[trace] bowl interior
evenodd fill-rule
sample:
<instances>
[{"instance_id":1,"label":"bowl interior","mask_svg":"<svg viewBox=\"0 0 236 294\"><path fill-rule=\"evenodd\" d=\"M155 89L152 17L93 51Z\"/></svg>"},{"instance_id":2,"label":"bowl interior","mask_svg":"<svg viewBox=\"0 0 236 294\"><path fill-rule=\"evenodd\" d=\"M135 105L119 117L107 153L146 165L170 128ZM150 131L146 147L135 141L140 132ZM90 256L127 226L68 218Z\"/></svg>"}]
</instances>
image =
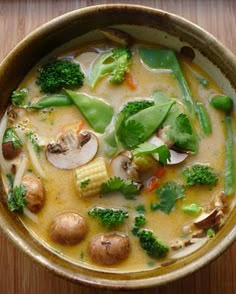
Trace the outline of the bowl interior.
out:
<instances>
[{"instance_id":1,"label":"bowl interior","mask_svg":"<svg viewBox=\"0 0 236 294\"><path fill-rule=\"evenodd\" d=\"M75 42L82 43L102 38L100 34L96 29L109 26L115 27L128 32L135 38L139 40L160 44L178 51L184 46L191 46L195 53L195 61L211 76L227 95L231 96L236 102L236 81L235 77L236 63L234 56L213 37L198 27L179 17L165 12L134 5L102 5L79 10L67 14L52 21L33 32L16 47L6 58L0 66L0 89L2 101L1 108L1 114L5 111L10 93L15 89L24 76L40 59L53 50L60 51L60 46L65 43L69 47ZM226 249L232 243L236 236L235 220L236 214L236 209L232 210L224 226L217 235L217 237L195 253L169 265L145 272L116 274L99 272L89 269L77 266L65 260L48 250L27 231L19 220L8 211L4 202L3 189L1 185L0 224L2 228L18 247L47 268L66 278L84 283L115 288L137 288L163 284L184 276L198 269L212 260Z\"/></svg>"}]
</instances>

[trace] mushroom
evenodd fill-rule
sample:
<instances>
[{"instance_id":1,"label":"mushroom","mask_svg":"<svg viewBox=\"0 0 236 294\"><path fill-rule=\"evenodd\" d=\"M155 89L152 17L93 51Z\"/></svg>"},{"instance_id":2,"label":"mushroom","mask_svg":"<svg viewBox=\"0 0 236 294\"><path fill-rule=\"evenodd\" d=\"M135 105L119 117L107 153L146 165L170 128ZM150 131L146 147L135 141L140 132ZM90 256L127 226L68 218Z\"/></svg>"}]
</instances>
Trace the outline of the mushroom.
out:
<instances>
[{"instance_id":1,"label":"mushroom","mask_svg":"<svg viewBox=\"0 0 236 294\"><path fill-rule=\"evenodd\" d=\"M177 259L182 258L189 255L198 250L204 245L207 243L208 239L207 237L203 238L200 238L202 239L196 238L196 239L194 238L190 239L190 241L188 245L184 245L186 246L184 247L177 248L180 249L182 249L177 252L173 253L170 257L173 259ZM176 250L178 250L177 249L173 249Z\"/></svg>"},{"instance_id":2,"label":"mushroom","mask_svg":"<svg viewBox=\"0 0 236 294\"><path fill-rule=\"evenodd\" d=\"M208 213L204 212L194 221L194 224L197 228L202 229L206 229L214 227L216 224L217 216L219 211L217 209L213 209L212 211Z\"/></svg>"},{"instance_id":3,"label":"mushroom","mask_svg":"<svg viewBox=\"0 0 236 294\"><path fill-rule=\"evenodd\" d=\"M169 148L170 154L170 160L167 161L168 166L169 165L174 165L183 162L188 156L188 154L186 153L180 153L174 150L170 149ZM158 147L163 146L161 145L166 145L163 140L158 137L155 135L148 140L148 142ZM155 153L153 156L158 160L158 156L157 154L157 159Z\"/></svg>"},{"instance_id":4,"label":"mushroom","mask_svg":"<svg viewBox=\"0 0 236 294\"><path fill-rule=\"evenodd\" d=\"M34 175L28 174L30 175L25 175L22 179L22 183L26 188L26 192L25 199L27 204L26 206L31 212L36 213L43 207L45 200L45 192L44 187L41 181Z\"/></svg>"},{"instance_id":5,"label":"mushroom","mask_svg":"<svg viewBox=\"0 0 236 294\"><path fill-rule=\"evenodd\" d=\"M116 264L127 258L129 254L130 250L130 244L129 237L124 234L115 232L113 233L97 235L90 241L88 249L88 252L91 258L95 263L105 265L111 265Z\"/></svg>"},{"instance_id":6,"label":"mushroom","mask_svg":"<svg viewBox=\"0 0 236 294\"><path fill-rule=\"evenodd\" d=\"M220 192L213 196L213 198L211 200L208 208L211 210L215 208L219 209L217 210L222 210L224 212L226 211L227 207L226 199L225 194L222 190L221 192Z\"/></svg>"},{"instance_id":7,"label":"mushroom","mask_svg":"<svg viewBox=\"0 0 236 294\"><path fill-rule=\"evenodd\" d=\"M8 141L10 142L6 142L2 144L2 151L3 155L6 160L11 160L15 158L21 153L22 149L22 148L20 145L18 148L14 148L14 145L12 141Z\"/></svg>"},{"instance_id":8,"label":"mushroom","mask_svg":"<svg viewBox=\"0 0 236 294\"><path fill-rule=\"evenodd\" d=\"M140 181L138 171L137 173L137 168L134 163L133 165L132 159L132 155L131 152L127 151L125 151L120 153L114 158L113 158L110 164L111 169L114 175L115 176L119 177L125 180L129 179L135 181L135 182L139 182Z\"/></svg>"},{"instance_id":9,"label":"mushroom","mask_svg":"<svg viewBox=\"0 0 236 294\"><path fill-rule=\"evenodd\" d=\"M47 160L54 166L60 169L73 169L77 167L85 164L92 160L96 154L98 149L98 141L95 135L90 132L86 131L81 131L78 135L74 130L69 130L64 133L60 134L58 138L55 143L51 143L47 145L46 154Z\"/></svg>"},{"instance_id":10,"label":"mushroom","mask_svg":"<svg viewBox=\"0 0 236 294\"><path fill-rule=\"evenodd\" d=\"M72 245L76 244L83 240L87 232L87 227L86 223L84 219L79 213L75 212L64 212L54 217L49 228L49 234L52 240L61 244Z\"/></svg>"},{"instance_id":11,"label":"mushroom","mask_svg":"<svg viewBox=\"0 0 236 294\"><path fill-rule=\"evenodd\" d=\"M108 39L112 41L121 45L126 46L132 44L133 40L133 38L127 33L118 29L110 28L103 28L98 30Z\"/></svg>"}]
</instances>

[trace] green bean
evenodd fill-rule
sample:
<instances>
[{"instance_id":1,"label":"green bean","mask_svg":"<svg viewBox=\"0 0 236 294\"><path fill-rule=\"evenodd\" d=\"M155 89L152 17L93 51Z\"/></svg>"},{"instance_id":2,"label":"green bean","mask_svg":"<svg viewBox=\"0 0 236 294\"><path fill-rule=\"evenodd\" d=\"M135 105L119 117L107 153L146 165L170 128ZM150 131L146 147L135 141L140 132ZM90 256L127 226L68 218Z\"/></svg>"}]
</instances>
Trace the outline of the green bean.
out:
<instances>
[{"instance_id":1,"label":"green bean","mask_svg":"<svg viewBox=\"0 0 236 294\"><path fill-rule=\"evenodd\" d=\"M226 139L225 160L225 168L224 183L224 187L225 195L228 196L233 195L235 192L235 172L234 151L234 138L232 124L232 119L230 114L226 114L225 117L226 135Z\"/></svg>"},{"instance_id":2,"label":"green bean","mask_svg":"<svg viewBox=\"0 0 236 294\"><path fill-rule=\"evenodd\" d=\"M233 101L231 97L222 95L218 95L216 96L215 96L211 99L210 103L214 108L225 111L230 111L232 109L233 105Z\"/></svg>"},{"instance_id":3,"label":"green bean","mask_svg":"<svg viewBox=\"0 0 236 294\"><path fill-rule=\"evenodd\" d=\"M51 107L55 107L68 106L73 104L73 101L66 95L59 94L55 94L55 95L46 96L42 97L39 101L34 104L27 106L27 109L42 109Z\"/></svg>"},{"instance_id":4,"label":"green bean","mask_svg":"<svg viewBox=\"0 0 236 294\"><path fill-rule=\"evenodd\" d=\"M205 135L210 135L212 133L212 129L209 117L207 112L203 104L204 103L198 102L196 104L196 110L199 120L202 130Z\"/></svg>"}]
</instances>

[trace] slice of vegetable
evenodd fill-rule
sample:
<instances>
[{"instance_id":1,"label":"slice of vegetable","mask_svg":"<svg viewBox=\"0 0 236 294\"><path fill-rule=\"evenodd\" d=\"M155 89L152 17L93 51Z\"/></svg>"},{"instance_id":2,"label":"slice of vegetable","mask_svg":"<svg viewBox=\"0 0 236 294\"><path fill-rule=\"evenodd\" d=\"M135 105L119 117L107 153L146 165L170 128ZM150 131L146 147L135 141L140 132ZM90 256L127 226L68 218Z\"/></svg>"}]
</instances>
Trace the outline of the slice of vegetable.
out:
<instances>
[{"instance_id":1,"label":"slice of vegetable","mask_svg":"<svg viewBox=\"0 0 236 294\"><path fill-rule=\"evenodd\" d=\"M26 107L28 109L42 109L50 107L57 107L64 106L68 106L73 104L73 101L66 95L58 94L54 94L56 95L51 95L42 97L39 101Z\"/></svg>"},{"instance_id":2,"label":"slice of vegetable","mask_svg":"<svg viewBox=\"0 0 236 294\"><path fill-rule=\"evenodd\" d=\"M102 28L104 29L99 29L99 33L100 32L108 39L114 42L124 46L130 45L133 41L133 38L127 33L118 29L112 28Z\"/></svg>"},{"instance_id":3,"label":"slice of vegetable","mask_svg":"<svg viewBox=\"0 0 236 294\"><path fill-rule=\"evenodd\" d=\"M140 111L137 113L133 115L128 118L127 123L133 121L137 123L142 125L144 129L143 134L142 140L144 141L147 139L155 132L167 115L169 111L174 103L175 102L167 102L169 103L160 104L152 106Z\"/></svg>"},{"instance_id":4,"label":"slice of vegetable","mask_svg":"<svg viewBox=\"0 0 236 294\"><path fill-rule=\"evenodd\" d=\"M99 157L91 162L75 170L75 176L76 186L78 191L81 198L85 198L97 196L100 194L101 184L107 181L108 181L109 177L107 168L106 163L104 159ZM86 180L88 184L85 186L80 184L85 182Z\"/></svg>"},{"instance_id":5,"label":"slice of vegetable","mask_svg":"<svg viewBox=\"0 0 236 294\"><path fill-rule=\"evenodd\" d=\"M194 203L191 203L193 204L183 206L182 209L186 214L193 215L199 214L201 212L201 208L198 204Z\"/></svg>"},{"instance_id":6,"label":"slice of vegetable","mask_svg":"<svg viewBox=\"0 0 236 294\"><path fill-rule=\"evenodd\" d=\"M223 95L216 95L218 96L214 96L210 101L210 103L214 108L225 111L230 111L232 109L233 105L233 101L231 97Z\"/></svg>"},{"instance_id":7,"label":"slice of vegetable","mask_svg":"<svg viewBox=\"0 0 236 294\"><path fill-rule=\"evenodd\" d=\"M96 132L100 133L104 133L105 130L111 121L113 114L113 109L110 105L103 101L103 100L91 97L81 93L77 93L70 90L65 90L65 92L78 108L89 124Z\"/></svg>"},{"instance_id":8,"label":"slice of vegetable","mask_svg":"<svg viewBox=\"0 0 236 294\"><path fill-rule=\"evenodd\" d=\"M163 49L159 49L147 48L142 47L140 48L139 49L139 53L143 62L148 66L155 69L160 68L171 69L175 78L176 78L179 83L181 89L183 94L182 98L191 115L194 116L195 112L194 105L189 87L184 76L174 51L170 50Z\"/></svg>"},{"instance_id":9,"label":"slice of vegetable","mask_svg":"<svg viewBox=\"0 0 236 294\"><path fill-rule=\"evenodd\" d=\"M233 195L235 192L235 177L236 179L235 171L235 167L234 146L234 136L232 123L232 119L230 115L231 114L226 114L225 119L226 134L225 155L225 159L224 180L224 187L225 195L228 196Z\"/></svg>"},{"instance_id":10,"label":"slice of vegetable","mask_svg":"<svg viewBox=\"0 0 236 294\"><path fill-rule=\"evenodd\" d=\"M202 102L197 102L196 105L196 110L199 120L201 127L202 130L204 135L210 135L212 133L212 129L210 120L207 112Z\"/></svg>"}]
</instances>

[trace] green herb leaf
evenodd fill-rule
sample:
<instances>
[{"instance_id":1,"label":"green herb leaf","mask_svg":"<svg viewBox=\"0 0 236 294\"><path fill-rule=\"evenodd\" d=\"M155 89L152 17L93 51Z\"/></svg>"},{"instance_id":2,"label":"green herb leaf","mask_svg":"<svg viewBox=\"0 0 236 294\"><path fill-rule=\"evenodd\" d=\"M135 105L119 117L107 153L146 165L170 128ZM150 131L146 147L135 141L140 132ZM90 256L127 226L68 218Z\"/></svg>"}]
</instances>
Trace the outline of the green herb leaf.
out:
<instances>
[{"instance_id":1,"label":"green herb leaf","mask_svg":"<svg viewBox=\"0 0 236 294\"><path fill-rule=\"evenodd\" d=\"M28 94L28 90L26 88L22 88L24 89L18 90L13 91L11 98L11 103L14 105L19 106L23 106L25 101L25 97L26 98Z\"/></svg>"},{"instance_id":2,"label":"green herb leaf","mask_svg":"<svg viewBox=\"0 0 236 294\"><path fill-rule=\"evenodd\" d=\"M168 160L170 160L170 152L166 145L161 145L163 146L156 147L156 145L146 142L145 142L141 144L134 150L134 156L138 156L137 157L144 155L152 155L157 154L157 158L155 157L160 163L162 165L166 165Z\"/></svg>"},{"instance_id":3,"label":"green herb leaf","mask_svg":"<svg viewBox=\"0 0 236 294\"><path fill-rule=\"evenodd\" d=\"M119 177L113 177L115 178L110 178L107 182L102 184L101 187L101 194L107 194L111 192L119 191L120 192L124 195L126 199L133 199L139 192L139 187L133 181L129 180L124 180Z\"/></svg>"},{"instance_id":4,"label":"green herb leaf","mask_svg":"<svg viewBox=\"0 0 236 294\"><path fill-rule=\"evenodd\" d=\"M80 185L81 190L82 189L87 187L90 182L90 179L89 178L87 179L86 180L81 182Z\"/></svg>"},{"instance_id":5,"label":"green herb leaf","mask_svg":"<svg viewBox=\"0 0 236 294\"><path fill-rule=\"evenodd\" d=\"M216 233L215 232L212 228L208 228L210 229L207 229L206 233L209 238L211 238L215 237Z\"/></svg>"},{"instance_id":6,"label":"green herb leaf","mask_svg":"<svg viewBox=\"0 0 236 294\"><path fill-rule=\"evenodd\" d=\"M166 182L163 186L157 189L157 194L159 198L160 202L158 203L152 203L151 205L151 209L154 210L160 210L167 214L169 214L175 205L176 201L180 198L184 197L185 193L185 190L183 186L174 182Z\"/></svg>"},{"instance_id":7,"label":"green herb leaf","mask_svg":"<svg viewBox=\"0 0 236 294\"><path fill-rule=\"evenodd\" d=\"M136 216L135 219L134 226L132 227L132 231L133 235L135 235L136 236L140 228L144 226L146 223L146 218L142 215L138 215L140 216Z\"/></svg>"},{"instance_id":8,"label":"green herb leaf","mask_svg":"<svg viewBox=\"0 0 236 294\"><path fill-rule=\"evenodd\" d=\"M37 136L34 132L30 131L26 133L26 137L30 140L36 153L38 153L39 154L41 150L41 148L38 143L38 138Z\"/></svg>"},{"instance_id":9,"label":"green herb leaf","mask_svg":"<svg viewBox=\"0 0 236 294\"><path fill-rule=\"evenodd\" d=\"M27 203L25 199L24 198L26 194L27 191L25 186L23 185L18 185L20 186L16 186L8 195L8 206L9 210L13 212L14 211L21 213L23 213L23 210Z\"/></svg>"},{"instance_id":10,"label":"green herb leaf","mask_svg":"<svg viewBox=\"0 0 236 294\"><path fill-rule=\"evenodd\" d=\"M14 128L10 127L6 129L4 135L3 139L3 143L12 142L14 150L15 149L17 149L22 146L21 140L19 139L14 130Z\"/></svg>"},{"instance_id":11,"label":"green herb leaf","mask_svg":"<svg viewBox=\"0 0 236 294\"><path fill-rule=\"evenodd\" d=\"M135 208L136 211L140 214L144 214L146 210L144 205L140 204L141 205L137 205Z\"/></svg>"}]
</instances>

